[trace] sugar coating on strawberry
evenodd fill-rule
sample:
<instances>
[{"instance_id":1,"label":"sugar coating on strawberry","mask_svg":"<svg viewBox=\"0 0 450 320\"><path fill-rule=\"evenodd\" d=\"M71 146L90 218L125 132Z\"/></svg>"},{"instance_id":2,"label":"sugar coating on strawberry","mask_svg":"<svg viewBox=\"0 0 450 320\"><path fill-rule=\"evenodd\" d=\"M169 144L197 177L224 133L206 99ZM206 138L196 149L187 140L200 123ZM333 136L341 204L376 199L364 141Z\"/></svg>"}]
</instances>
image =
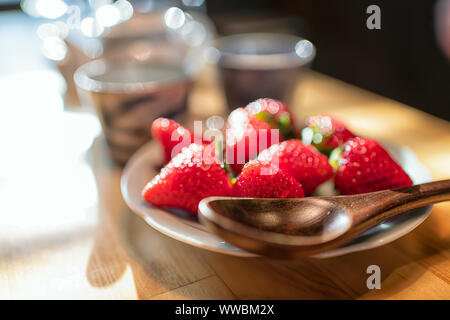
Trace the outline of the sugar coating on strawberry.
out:
<instances>
[{"instance_id":1,"label":"sugar coating on strawberry","mask_svg":"<svg viewBox=\"0 0 450 320\"><path fill-rule=\"evenodd\" d=\"M317 149L323 153L328 154L334 149L355 136L345 125L345 124L334 117L329 115L325 114L309 117L306 122L307 126L301 132L303 142L314 145Z\"/></svg>"},{"instance_id":2,"label":"sugar coating on strawberry","mask_svg":"<svg viewBox=\"0 0 450 320\"><path fill-rule=\"evenodd\" d=\"M165 163L169 162L172 158L174 156L180 152L182 148L188 146L193 142L194 136L191 131L185 128L175 121L171 119L163 118L157 118L152 124L151 130L153 138L159 141L159 142L163 148L165 157Z\"/></svg>"},{"instance_id":3,"label":"sugar coating on strawberry","mask_svg":"<svg viewBox=\"0 0 450 320\"><path fill-rule=\"evenodd\" d=\"M194 143L186 147L169 162L145 187L142 192L143 198L149 203L156 206L176 207L181 208L196 214L198 209L198 203L204 198L211 196L229 196L231 193L231 181L215 155L214 145L202 145Z\"/></svg>"},{"instance_id":4,"label":"sugar coating on strawberry","mask_svg":"<svg viewBox=\"0 0 450 320\"><path fill-rule=\"evenodd\" d=\"M232 188L232 195L236 197L278 198L299 198L304 197L304 192L299 182L289 175L277 167L270 164L270 163L257 160L252 160L245 165Z\"/></svg>"},{"instance_id":5,"label":"sugar coating on strawberry","mask_svg":"<svg viewBox=\"0 0 450 320\"><path fill-rule=\"evenodd\" d=\"M258 159L264 161L270 161L273 165L278 166L280 169L294 177L302 186L306 195L311 195L318 186L331 178L333 173L333 169L328 162L328 158L316 150L314 146L305 144L301 141L296 139L287 140L275 145L273 145L259 154Z\"/></svg>"},{"instance_id":6,"label":"sugar coating on strawberry","mask_svg":"<svg viewBox=\"0 0 450 320\"><path fill-rule=\"evenodd\" d=\"M330 157L330 163L337 168L335 179L335 184L340 193L346 195L363 193L388 189L394 189L409 186L413 184L413 182L403 169L395 162L388 153L377 141L367 138L356 137L348 141L342 146L334 150Z\"/></svg>"},{"instance_id":7,"label":"sugar coating on strawberry","mask_svg":"<svg viewBox=\"0 0 450 320\"><path fill-rule=\"evenodd\" d=\"M239 108L230 113L227 121L226 132L226 162L233 170L237 174L240 172L245 163L257 157L258 153L273 144L281 141L281 137L278 130L264 120L257 118L245 108Z\"/></svg>"}]
</instances>

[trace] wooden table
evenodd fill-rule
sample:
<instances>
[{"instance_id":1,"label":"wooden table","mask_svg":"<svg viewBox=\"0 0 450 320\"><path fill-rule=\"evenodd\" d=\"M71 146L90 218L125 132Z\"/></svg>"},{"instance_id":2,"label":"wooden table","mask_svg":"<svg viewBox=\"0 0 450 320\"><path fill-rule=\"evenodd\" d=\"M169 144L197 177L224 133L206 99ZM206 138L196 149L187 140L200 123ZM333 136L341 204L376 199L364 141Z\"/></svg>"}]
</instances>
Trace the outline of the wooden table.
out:
<instances>
[{"instance_id":1,"label":"wooden table","mask_svg":"<svg viewBox=\"0 0 450 320\"><path fill-rule=\"evenodd\" d=\"M287 261L262 258L240 258L204 251L169 238L154 230L130 211L122 200L119 184L121 170L110 162L102 137L95 116L78 108L64 107L58 86L61 82L54 71L43 69L20 74L3 74L0 78L0 137L1 141L0 174L0 299L34 298L53 299L282 299L450 299L450 203L436 205L428 219L414 231L393 243L375 249L324 260L310 259ZM358 133L392 141L410 147L430 171L435 179L450 178L450 124L409 107L317 73L311 73L298 88L293 104L297 118L325 111L341 117ZM203 117L205 112L223 112L223 98L207 74L192 93L190 104L193 117ZM381 266L381 290L368 290L366 286L366 267L373 264Z\"/></svg>"}]
</instances>

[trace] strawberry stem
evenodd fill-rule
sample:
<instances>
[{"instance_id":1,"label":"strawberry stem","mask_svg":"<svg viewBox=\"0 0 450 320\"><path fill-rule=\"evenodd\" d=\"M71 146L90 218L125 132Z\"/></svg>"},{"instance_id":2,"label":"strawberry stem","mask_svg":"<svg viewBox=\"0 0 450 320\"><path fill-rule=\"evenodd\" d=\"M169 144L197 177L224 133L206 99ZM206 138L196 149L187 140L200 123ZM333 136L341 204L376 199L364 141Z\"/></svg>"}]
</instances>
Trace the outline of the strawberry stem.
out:
<instances>
[{"instance_id":1,"label":"strawberry stem","mask_svg":"<svg viewBox=\"0 0 450 320\"><path fill-rule=\"evenodd\" d=\"M280 116L276 118L272 115L265 111L261 111L255 115L255 117L266 122L275 128L279 129L281 131L281 135L284 140L295 138L295 132L291 124L291 119L290 114L286 112L281 114Z\"/></svg>"},{"instance_id":2,"label":"strawberry stem","mask_svg":"<svg viewBox=\"0 0 450 320\"><path fill-rule=\"evenodd\" d=\"M330 153L329 162L329 164L335 169L337 169L338 168L340 159L341 159L342 149L341 147L337 147Z\"/></svg>"},{"instance_id":3,"label":"strawberry stem","mask_svg":"<svg viewBox=\"0 0 450 320\"><path fill-rule=\"evenodd\" d=\"M285 112L281 114L278 119L281 127L288 127L291 123L291 119L289 113Z\"/></svg>"}]
</instances>

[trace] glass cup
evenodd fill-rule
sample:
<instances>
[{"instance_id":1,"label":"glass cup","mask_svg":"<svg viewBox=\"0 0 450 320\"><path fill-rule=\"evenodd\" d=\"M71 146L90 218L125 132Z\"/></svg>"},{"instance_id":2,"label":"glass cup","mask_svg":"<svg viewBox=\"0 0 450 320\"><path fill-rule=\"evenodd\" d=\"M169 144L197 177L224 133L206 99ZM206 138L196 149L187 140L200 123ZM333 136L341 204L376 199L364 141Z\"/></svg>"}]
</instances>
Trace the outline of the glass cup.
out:
<instances>
[{"instance_id":1,"label":"glass cup","mask_svg":"<svg viewBox=\"0 0 450 320\"><path fill-rule=\"evenodd\" d=\"M218 57L217 63L229 108L232 110L238 107L244 107L250 102L259 98L267 97L289 102L298 79L308 68L315 56L315 47L310 41L293 35L269 33L249 33L223 37L216 40L214 47Z\"/></svg>"},{"instance_id":2,"label":"glass cup","mask_svg":"<svg viewBox=\"0 0 450 320\"><path fill-rule=\"evenodd\" d=\"M83 65L77 69L74 75L75 82L81 102L94 108L98 114L107 143L113 160L123 166L133 153L141 146L151 138L150 128L153 121L159 117L176 118L186 112L188 90L191 82L190 78L181 66L173 63L154 61L139 62L135 61L118 61L96 60Z\"/></svg>"}]
</instances>

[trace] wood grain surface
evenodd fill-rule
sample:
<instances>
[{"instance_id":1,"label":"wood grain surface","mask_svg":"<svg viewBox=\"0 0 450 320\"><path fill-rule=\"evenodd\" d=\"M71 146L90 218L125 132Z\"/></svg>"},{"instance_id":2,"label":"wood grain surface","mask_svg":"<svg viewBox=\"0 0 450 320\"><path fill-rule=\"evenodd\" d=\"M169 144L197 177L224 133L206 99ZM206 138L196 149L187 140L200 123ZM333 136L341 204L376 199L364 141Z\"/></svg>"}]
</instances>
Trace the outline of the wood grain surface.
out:
<instances>
[{"instance_id":1,"label":"wood grain surface","mask_svg":"<svg viewBox=\"0 0 450 320\"><path fill-rule=\"evenodd\" d=\"M232 257L195 248L164 236L150 227L127 208L122 198L119 185L121 169L112 164L94 116L83 108L64 106L57 86L60 80L54 70L30 70L22 75L3 74L0 78L0 133L2 145L0 180L0 299L303 299L450 299L450 202L436 205L428 219L413 232L390 244L371 250L323 260L314 259L284 260ZM308 115L327 112L342 118L357 133L407 146L412 149L436 179L450 178L450 124L412 108L317 73L311 72L297 88L292 104L298 123ZM207 72L199 80L190 97L190 119L203 119L212 114L225 114L224 102L214 73ZM366 284L368 265L380 265L382 281L380 290L368 290Z\"/></svg>"}]
</instances>

